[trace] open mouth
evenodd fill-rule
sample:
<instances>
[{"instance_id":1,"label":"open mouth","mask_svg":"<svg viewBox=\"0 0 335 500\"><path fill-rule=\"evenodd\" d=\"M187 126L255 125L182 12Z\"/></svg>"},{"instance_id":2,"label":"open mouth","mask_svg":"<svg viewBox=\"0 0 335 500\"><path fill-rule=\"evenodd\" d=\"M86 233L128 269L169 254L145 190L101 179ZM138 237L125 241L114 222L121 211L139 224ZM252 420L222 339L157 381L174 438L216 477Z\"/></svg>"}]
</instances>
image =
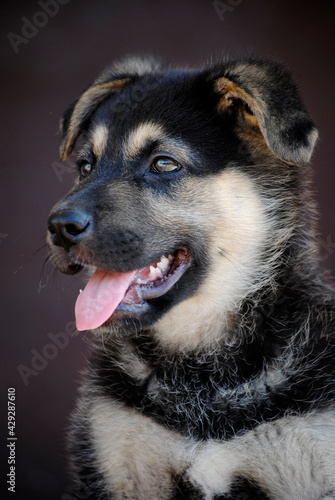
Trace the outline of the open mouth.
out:
<instances>
[{"instance_id":1,"label":"open mouth","mask_svg":"<svg viewBox=\"0 0 335 500\"><path fill-rule=\"evenodd\" d=\"M160 260L147 267L140 269L123 273L118 273L104 270L98 268L91 277L85 288L78 296L75 308L76 321L77 329L81 331L100 327L111 318L115 310L127 312L145 311L147 305L146 301L161 296L171 289L189 267L191 262L191 254L188 248L181 248L174 252L160 258Z\"/></svg>"}]
</instances>

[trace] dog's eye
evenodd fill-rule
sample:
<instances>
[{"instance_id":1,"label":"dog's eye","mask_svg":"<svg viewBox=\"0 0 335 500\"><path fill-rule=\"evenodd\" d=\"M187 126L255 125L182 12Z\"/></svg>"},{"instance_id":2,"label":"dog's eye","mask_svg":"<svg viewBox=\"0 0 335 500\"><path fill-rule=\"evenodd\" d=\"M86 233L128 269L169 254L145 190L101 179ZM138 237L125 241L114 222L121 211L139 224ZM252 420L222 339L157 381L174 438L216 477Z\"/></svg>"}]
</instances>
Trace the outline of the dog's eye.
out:
<instances>
[{"instance_id":1,"label":"dog's eye","mask_svg":"<svg viewBox=\"0 0 335 500\"><path fill-rule=\"evenodd\" d=\"M80 174L82 177L86 177L90 174L92 170L92 166L91 164L87 162L84 162L79 166Z\"/></svg>"},{"instance_id":2,"label":"dog's eye","mask_svg":"<svg viewBox=\"0 0 335 500\"><path fill-rule=\"evenodd\" d=\"M150 171L156 173L165 173L174 172L179 170L182 168L180 164L171 158L165 157L161 157L154 160L150 167Z\"/></svg>"}]
</instances>

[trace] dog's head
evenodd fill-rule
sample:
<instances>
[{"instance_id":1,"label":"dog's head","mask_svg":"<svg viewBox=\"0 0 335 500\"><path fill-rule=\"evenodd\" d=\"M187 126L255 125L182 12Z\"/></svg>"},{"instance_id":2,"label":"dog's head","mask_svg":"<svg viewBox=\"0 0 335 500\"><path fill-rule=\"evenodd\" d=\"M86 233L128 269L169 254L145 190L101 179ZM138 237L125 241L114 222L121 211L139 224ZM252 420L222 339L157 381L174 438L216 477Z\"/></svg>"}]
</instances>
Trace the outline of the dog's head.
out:
<instances>
[{"instance_id":1,"label":"dog's head","mask_svg":"<svg viewBox=\"0 0 335 500\"><path fill-rule=\"evenodd\" d=\"M167 311L178 311L183 303L184 326L203 311L216 307L222 311L222 300L227 311L254 284L271 237L270 206L275 191L285 184L288 191L287 199L293 199L296 193L288 181L303 164L309 162L317 136L316 130L300 99L289 74L281 65L262 61L239 61L219 64L200 70L163 69L158 62L149 59L131 59L107 69L72 105L62 119L61 159L68 159L80 137L82 143L77 154L78 183L53 209L48 222L48 241L53 262L64 273L76 273L86 267L95 272L77 302L77 324L79 329L93 328L137 317L143 325L164 324L163 315L172 321Z\"/></svg>"}]
</instances>

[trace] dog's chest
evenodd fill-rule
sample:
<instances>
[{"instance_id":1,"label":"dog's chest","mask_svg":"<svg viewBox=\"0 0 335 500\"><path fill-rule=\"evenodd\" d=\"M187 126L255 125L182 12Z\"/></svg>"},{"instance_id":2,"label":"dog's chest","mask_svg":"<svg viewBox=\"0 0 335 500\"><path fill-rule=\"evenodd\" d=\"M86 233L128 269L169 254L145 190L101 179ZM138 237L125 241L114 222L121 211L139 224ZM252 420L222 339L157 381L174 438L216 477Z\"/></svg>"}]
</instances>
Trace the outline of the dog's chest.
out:
<instances>
[{"instance_id":1,"label":"dog's chest","mask_svg":"<svg viewBox=\"0 0 335 500\"><path fill-rule=\"evenodd\" d=\"M192 436L197 439L201 437L226 439L254 427L256 422L274 418L285 412L291 404L287 398L291 398L288 392L285 397L282 392L289 384L289 374L279 366L261 368L249 375L241 360L233 362L238 363L240 370L233 370L229 363L218 359L178 356L169 357L152 349L149 342L139 345L130 341L126 341L101 350L96 357L93 369L95 384L99 392L123 403L128 407L150 417L166 427L184 435ZM277 391L281 391L283 400L280 404L272 399Z\"/></svg>"},{"instance_id":2,"label":"dog's chest","mask_svg":"<svg viewBox=\"0 0 335 500\"><path fill-rule=\"evenodd\" d=\"M205 433L208 437L227 433L230 426L223 422L223 418L234 421L234 432L245 427L245 421L236 419L236 409L241 396L228 389L229 382L215 364L207 363L197 363L194 359L170 358L166 356L156 356L129 343L125 343L114 347L113 354L100 352L96 359L93 367L95 383L101 393L119 401L143 414L149 416L166 427L185 435L192 435L197 438ZM219 412L218 404L226 408L225 413ZM231 408L235 408L233 416Z\"/></svg>"}]
</instances>

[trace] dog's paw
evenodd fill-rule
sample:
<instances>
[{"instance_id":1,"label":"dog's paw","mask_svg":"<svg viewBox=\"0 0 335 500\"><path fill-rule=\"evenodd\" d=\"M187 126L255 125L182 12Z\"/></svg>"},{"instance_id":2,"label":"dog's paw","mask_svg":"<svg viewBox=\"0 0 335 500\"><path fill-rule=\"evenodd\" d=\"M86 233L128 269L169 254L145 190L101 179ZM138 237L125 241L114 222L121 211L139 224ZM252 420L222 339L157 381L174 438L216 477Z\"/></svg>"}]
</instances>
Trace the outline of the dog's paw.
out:
<instances>
[{"instance_id":1,"label":"dog's paw","mask_svg":"<svg viewBox=\"0 0 335 500\"><path fill-rule=\"evenodd\" d=\"M241 467L241 458L238 453L230 448L224 442L209 442L199 447L192 463L186 474L186 480L202 494L202 498L206 500L212 500L217 495L224 495L229 493L232 484Z\"/></svg>"}]
</instances>

